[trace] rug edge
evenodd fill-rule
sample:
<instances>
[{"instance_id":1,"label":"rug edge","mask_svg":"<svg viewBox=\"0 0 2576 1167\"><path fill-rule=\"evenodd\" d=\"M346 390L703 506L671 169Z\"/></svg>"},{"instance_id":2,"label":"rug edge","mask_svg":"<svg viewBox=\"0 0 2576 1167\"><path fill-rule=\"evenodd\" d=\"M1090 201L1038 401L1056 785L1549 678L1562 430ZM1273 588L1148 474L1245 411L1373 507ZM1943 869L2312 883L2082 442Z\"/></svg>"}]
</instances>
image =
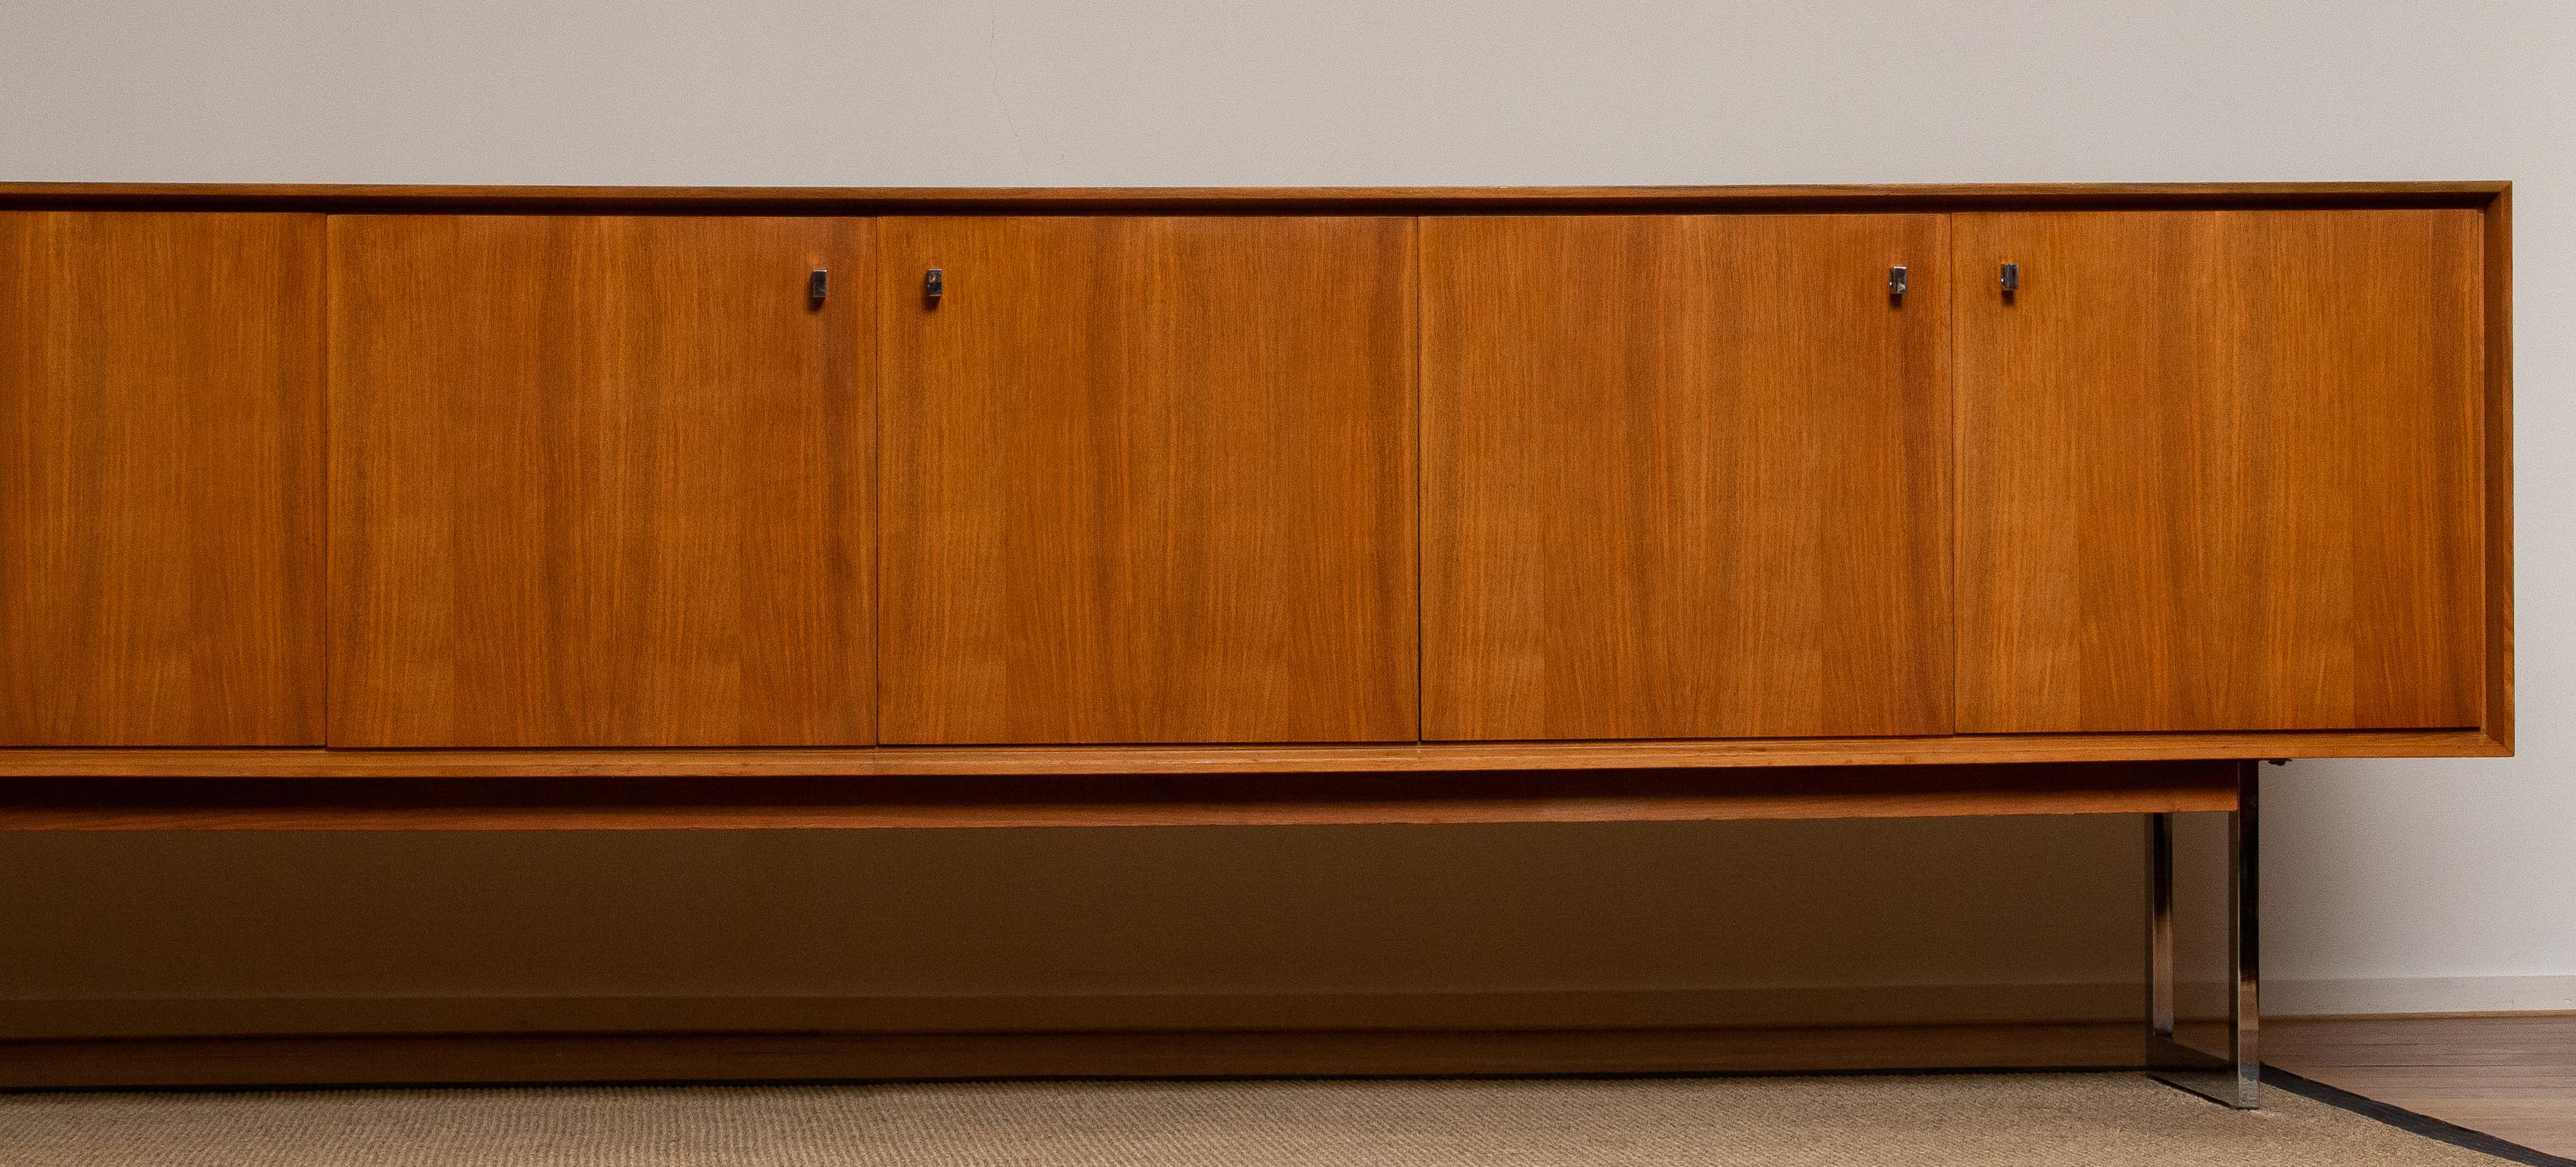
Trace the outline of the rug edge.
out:
<instances>
[{"instance_id":1,"label":"rug edge","mask_svg":"<svg viewBox=\"0 0 2576 1167\"><path fill-rule=\"evenodd\" d=\"M2419 1136L2528 1167L2576 1167L2576 1161L2531 1148L2502 1138L2331 1086L2266 1063L2261 1068L2262 1084L2365 1117Z\"/></svg>"}]
</instances>

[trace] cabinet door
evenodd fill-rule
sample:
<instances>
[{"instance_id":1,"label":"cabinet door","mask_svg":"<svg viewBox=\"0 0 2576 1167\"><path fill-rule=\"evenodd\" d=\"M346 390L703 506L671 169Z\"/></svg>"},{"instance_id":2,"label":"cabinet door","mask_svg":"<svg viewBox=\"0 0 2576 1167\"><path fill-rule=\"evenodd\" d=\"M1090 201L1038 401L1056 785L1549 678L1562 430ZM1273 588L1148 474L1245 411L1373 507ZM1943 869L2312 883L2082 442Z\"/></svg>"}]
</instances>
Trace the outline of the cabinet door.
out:
<instances>
[{"instance_id":1,"label":"cabinet door","mask_svg":"<svg viewBox=\"0 0 2576 1167\"><path fill-rule=\"evenodd\" d=\"M871 317L866 219L343 216L331 220L331 744L347 746L662 746L867 744L873 738ZM808 295L810 270L829 270L835 282L819 304Z\"/></svg>"},{"instance_id":2,"label":"cabinet door","mask_svg":"<svg viewBox=\"0 0 2576 1167\"><path fill-rule=\"evenodd\" d=\"M1939 216L1442 217L1424 220L1424 734L1433 740L1937 734L1950 728L1947 457L1950 423L1945 220ZM1907 266L1909 291L1891 295L1890 267Z\"/></svg>"},{"instance_id":3,"label":"cabinet door","mask_svg":"<svg viewBox=\"0 0 2576 1167\"><path fill-rule=\"evenodd\" d=\"M314 215L111 213L0 213L0 746L270 746L319 744L322 727L322 218Z\"/></svg>"},{"instance_id":4,"label":"cabinet door","mask_svg":"<svg viewBox=\"0 0 2576 1167\"><path fill-rule=\"evenodd\" d=\"M1963 214L1956 220L1961 406L1959 717L1961 731L2177 731L2476 726L2481 698L2480 259L2478 213L2469 210ZM2002 262L2018 264L2020 291L2004 297L1996 276Z\"/></svg>"},{"instance_id":5,"label":"cabinet door","mask_svg":"<svg viewBox=\"0 0 2576 1167\"><path fill-rule=\"evenodd\" d=\"M1414 739L1416 692L1413 238L1409 218L894 218L883 222L883 729L887 743L1238 742ZM925 299L924 272L943 270L944 296Z\"/></svg>"}]
</instances>

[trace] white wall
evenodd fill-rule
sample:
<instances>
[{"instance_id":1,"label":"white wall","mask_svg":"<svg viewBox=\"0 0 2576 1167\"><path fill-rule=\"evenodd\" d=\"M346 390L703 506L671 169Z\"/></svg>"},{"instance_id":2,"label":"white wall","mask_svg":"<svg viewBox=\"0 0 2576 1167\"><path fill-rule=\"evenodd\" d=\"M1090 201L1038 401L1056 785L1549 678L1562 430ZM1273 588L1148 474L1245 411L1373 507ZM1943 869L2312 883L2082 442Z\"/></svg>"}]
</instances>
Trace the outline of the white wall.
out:
<instances>
[{"instance_id":1,"label":"white wall","mask_svg":"<svg viewBox=\"0 0 2576 1167\"><path fill-rule=\"evenodd\" d=\"M2270 773L2264 920L2274 1010L2576 1008L2576 738L2562 720L2576 695L2576 471L2564 436L2576 431L2576 6L2561 2L2120 4L1535 2L1087 4L492 0L446 3L12 1L0 11L0 180L909 185L1574 184L2509 178L2516 183L2520 757L2511 761L2306 763ZM616 884L566 889L588 844L521 842L508 872L477 865L500 853L457 842L0 841L0 885L10 886L0 992L40 996L160 951L176 972L119 991L185 993L210 974L187 958L248 908L217 893L201 905L201 935L150 914L169 894L228 888L276 912L279 876L362 887L443 846L443 878L478 885L495 908L535 893L594 908L636 891ZM1594 871L1600 896L1686 905L1694 894L1618 859L1641 839L1674 841L1667 859L1776 836L1705 829L1580 836L1557 872ZM2001 840L2064 864L2134 862L2126 832L2073 823L2042 836L1915 827L1913 858L1951 877ZM1238 890L1294 897L1329 853L1392 872L1413 844L1365 833L1265 839L1263 855L1305 857ZM2047 975L2080 980L2115 961L2132 925L2090 919L2134 904L2117 879L2078 902L2025 904L2098 953ZM1448 889L1452 926L1539 937L1597 906ZM1556 988L1631 984L1638 954L1613 951L1528 972ZM1533 835L1464 833L1453 861L1508 871ZM1374 974L1400 986L1409 967L1435 987L1491 965L1473 946ZM1210 879L1244 844L1155 846L1175 878ZM719 853L696 843L629 844L617 862L672 874ZM2004 976L2002 958L1963 972L1929 957L1861 971L1885 979ZM1831 846L1885 841L1823 830L1769 862L1844 864ZM401 940L360 898L302 919ZM2016 903L2008 880L1953 905L1984 914ZM334 985L279 986L244 970L224 991L329 992ZM790 861L727 842L728 870ZM392 977L364 990L434 992L450 982ZM549 864L558 883L533 891L512 879ZM70 885L104 880L125 889L109 904ZM1866 948L1786 930L1818 953ZM1825 964L1761 975L1831 977Z\"/></svg>"}]
</instances>

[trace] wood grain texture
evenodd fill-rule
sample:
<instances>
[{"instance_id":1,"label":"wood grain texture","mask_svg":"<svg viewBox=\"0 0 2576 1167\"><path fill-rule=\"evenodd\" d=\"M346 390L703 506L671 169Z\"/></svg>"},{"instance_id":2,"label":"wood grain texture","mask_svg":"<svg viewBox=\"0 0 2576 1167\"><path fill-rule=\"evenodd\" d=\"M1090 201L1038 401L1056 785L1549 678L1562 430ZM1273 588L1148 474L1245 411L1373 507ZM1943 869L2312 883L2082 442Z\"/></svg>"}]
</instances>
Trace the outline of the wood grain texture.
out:
<instances>
[{"instance_id":1,"label":"wood grain texture","mask_svg":"<svg viewBox=\"0 0 2576 1167\"><path fill-rule=\"evenodd\" d=\"M1413 223L1408 219L1104 218L886 219L883 229L882 734L887 743L1165 742L1411 740L1416 736L1416 649ZM921 296L924 271L943 268L946 296L933 308Z\"/></svg>"},{"instance_id":2,"label":"wood grain texture","mask_svg":"<svg viewBox=\"0 0 2576 1167\"><path fill-rule=\"evenodd\" d=\"M2484 721L2481 270L2478 214L2468 210L1968 214L1955 218L1956 268L1964 274L1958 303L1959 495L1958 729L1968 732L2464 727ZM2020 263L2024 289L2007 303L1990 276L2004 260Z\"/></svg>"},{"instance_id":3,"label":"wood grain texture","mask_svg":"<svg viewBox=\"0 0 2576 1167\"><path fill-rule=\"evenodd\" d=\"M66 212L0 214L0 746L240 746L320 744L323 729L322 217L314 215Z\"/></svg>"},{"instance_id":4,"label":"wood grain texture","mask_svg":"<svg viewBox=\"0 0 2576 1167\"><path fill-rule=\"evenodd\" d=\"M506 211L843 215L958 214L1360 213L1375 214L1489 213L1506 210L1662 211L1907 210L1928 211L2052 207L2482 206L2510 185L2494 181L2436 182L1860 184L1810 185L1524 187L1270 187L1034 188L644 187L292 184L0 183L0 206L46 208L62 206L321 210L339 212Z\"/></svg>"},{"instance_id":5,"label":"wood grain texture","mask_svg":"<svg viewBox=\"0 0 2576 1167\"><path fill-rule=\"evenodd\" d=\"M1423 229L1423 701L1425 739L1690 738L1944 733L1950 728L1948 244L1943 216L1528 216L1426 220ZM1900 299L1887 293L1890 266L1907 265L1911 290Z\"/></svg>"},{"instance_id":6,"label":"wood grain texture","mask_svg":"<svg viewBox=\"0 0 2576 1167\"><path fill-rule=\"evenodd\" d=\"M2502 756L2507 750L2476 730L2278 733L2116 734L1707 740L1666 742L1450 743L1367 745L1024 746L890 747L851 749L120 750L0 749L0 776L113 776L353 778L403 777L640 776L1052 775L1450 772L1545 769L1713 768L1797 765L1884 766L2340 757Z\"/></svg>"},{"instance_id":7,"label":"wood grain texture","mask_svg":"<svg viewBox=\"0 0 2576 1167\"><path fill-rule=\"evenodd\" d=\"M655 779L384 777L361 782L294 779L0 779L0 830L316 830L867 829L1619 822L1867 818L2212 811L2237 806L2236 762L2082 765L1846 767L1452 774L1091 775Z\"/></svg>"},{"instance_id":8,"label":"wood grain texture","mask_svg":"<svg viewBox=\"0 0 2576 1167\"><path fill-rule=\"evenodd\" d=\"M2576 1158L2576 1017L2557 1013L2469 1017L2265 1018L2263 1036L2266 1061L2315 1081L2555 1155Z\"/></svg>"},{"instance_id":9,"label":"wood grain texture","mask_svg":"<svg viewBox=\"0 0 2576 1167\"><path fill-rule=\"evenodd\" d=\"M871 223L857 220L343 216L331 220L332 585L330 742L347 746L648 746L865 744L873 740L871 297L866 293ZM806 276L815 267L839 274L844 289L809 307Z\"/></svg>"}]
</instances>

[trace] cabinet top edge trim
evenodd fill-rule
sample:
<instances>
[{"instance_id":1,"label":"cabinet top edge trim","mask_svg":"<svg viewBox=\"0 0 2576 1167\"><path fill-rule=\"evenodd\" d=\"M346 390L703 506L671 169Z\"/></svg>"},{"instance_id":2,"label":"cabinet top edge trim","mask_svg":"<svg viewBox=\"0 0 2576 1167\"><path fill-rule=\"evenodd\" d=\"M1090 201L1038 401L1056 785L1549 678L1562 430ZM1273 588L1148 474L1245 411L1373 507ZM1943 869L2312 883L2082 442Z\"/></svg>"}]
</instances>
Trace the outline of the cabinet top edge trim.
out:
<instances>
[{"instance_id":1,"label":"cabinet top edge trim","mask_svg":"<svg viewBox=\"0 0 2576 1167\"><path fill-rule=\"evenodd\" d=\"M2476 729L2057 734L1865 739L1776 739L1497 743L769 748L351 749L287 748L0 748L0 777L280 777L456 776L1157 774L1299 772L1430 772L1811 766L1914 766L2350 757L2505 756L2512 748Z\"/></svg>"},{"instance_id":2,"label":"cabinet top edge trim","mask_svg":"<svg viewBox=\"0 0 2576 1167\"><path fill-rule=\"evenodd\" d=\"M407 211L870 214L1079 213L1473 213L1559 211L1733 211L2077 209L2488 206L2511 190L2506 181L2408 182L1961 184L1525 187L1206 187L1054 188L563 186L0 182L0 209L118 209L364 212Z\"/></svg>"}]
</instances>

